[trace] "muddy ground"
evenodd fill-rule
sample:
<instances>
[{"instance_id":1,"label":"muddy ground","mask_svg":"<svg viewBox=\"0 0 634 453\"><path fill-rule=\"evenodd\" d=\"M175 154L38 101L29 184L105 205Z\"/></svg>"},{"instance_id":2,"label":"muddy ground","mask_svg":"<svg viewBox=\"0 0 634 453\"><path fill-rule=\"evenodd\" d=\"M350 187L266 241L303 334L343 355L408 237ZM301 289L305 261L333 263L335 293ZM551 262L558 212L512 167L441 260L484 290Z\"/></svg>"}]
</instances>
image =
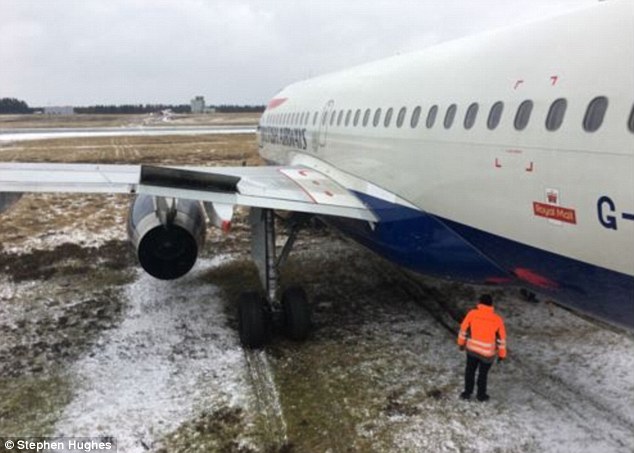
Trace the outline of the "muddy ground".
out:
<instances>
[{"instance_id":1,"label":"muddy ground","mask_svg":"<svg viewBox=\"0 0 634 453\"><path fill-rule=\"evenodd\" d=\"M411 276L325 228L304 230L284 272L284 285L303 284L312 298L315 328L309 342L298 344L277 336L263 352L243 352L236 332L235 300L240 291L257 286L257 277L247 255L249 238L243 210L229 236L211 229L199 263L189 275L172 282L160 282L140 272L125 237L124 223L129 200L124 196L28 195L0 219L0 436L64 435L114 437L122 452L393 452L630 452L634 450L634 339L587 322L552 304L522 302L515 289L494 290L499 310L507 320L510 348L509 362L494 366L490 378L491 402L483 404L460 401L464 357L455 347L456 324L483 288ZM130 137L17 143L0 148L1 160L234 165L259 163L254 137L246 136Z\"/></svg>"}]
</instances>

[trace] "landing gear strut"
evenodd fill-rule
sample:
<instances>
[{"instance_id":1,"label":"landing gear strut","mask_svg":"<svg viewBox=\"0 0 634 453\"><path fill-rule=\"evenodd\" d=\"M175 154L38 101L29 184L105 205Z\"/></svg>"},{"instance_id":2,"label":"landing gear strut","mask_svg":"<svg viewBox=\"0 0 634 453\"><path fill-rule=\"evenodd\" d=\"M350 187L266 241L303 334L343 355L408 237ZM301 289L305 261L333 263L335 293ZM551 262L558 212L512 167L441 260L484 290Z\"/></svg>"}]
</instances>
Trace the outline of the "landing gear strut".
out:
<instances>
[{"instance_id":1,"label":"landing gear strut","mask_svg":"<svg viewBox=\"0 0 634 453\"><path fill-rule=\"evenodd\" d=\"M278 258L276 252L275 216L273 211L269 209L252 208L250 216L252 239L251 255L256 265L265 293L265 297L256 292L247 292L242 294L239 301L239 330L241 342L244 347L253 349L262 348L271 337L273 326L279 325L290 339L297 341L305 340L310 333L311 321L311 311L305 291L301 287L293 286L281 292L279 286L279 274L289 255L300 228L304 225L304 221L291 222L291 230Z\"/></svg>"}]
</instances>

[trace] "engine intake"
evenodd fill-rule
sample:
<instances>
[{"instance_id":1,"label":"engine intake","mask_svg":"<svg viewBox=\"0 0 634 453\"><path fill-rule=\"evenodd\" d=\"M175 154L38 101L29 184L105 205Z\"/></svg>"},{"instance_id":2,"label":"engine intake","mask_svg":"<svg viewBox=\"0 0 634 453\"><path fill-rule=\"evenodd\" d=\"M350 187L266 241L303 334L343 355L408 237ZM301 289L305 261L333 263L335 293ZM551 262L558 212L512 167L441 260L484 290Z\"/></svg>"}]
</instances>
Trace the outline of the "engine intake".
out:
<instances>
[{"instance_id":1,"label":"engine intake","mask_svg":"<svg viewBox=\"0 0 634 453\"><path fill-rule=\"evenodd\" d=\"M155 197L148 195L138 195L132 202L128 218L128 236L137 253L140 264L146 272L156 278L166 280L175 279L181 277L191 270L197 259L199 249L203 247L205 236L205 220L203 207L200 202L196 201L172 198Z\"/></svg>"}]
</instances>

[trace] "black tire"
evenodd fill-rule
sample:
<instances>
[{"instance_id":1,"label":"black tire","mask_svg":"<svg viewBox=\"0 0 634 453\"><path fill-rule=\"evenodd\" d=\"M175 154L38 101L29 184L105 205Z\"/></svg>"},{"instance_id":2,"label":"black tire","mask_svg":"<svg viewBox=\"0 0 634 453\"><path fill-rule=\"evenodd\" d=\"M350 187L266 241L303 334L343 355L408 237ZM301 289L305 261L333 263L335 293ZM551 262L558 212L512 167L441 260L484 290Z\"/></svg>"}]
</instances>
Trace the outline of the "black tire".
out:
<instances>
[{"instance_id":1,"label":"black tire","mask_svg":"<svg viewBox=\"0 0 634 453\"><path fill-rule=\"evenodd\" d=\"M263 347L268 339L269 328L268 317L265 311L265 302L262 297L256 292L248 292L240 295L238 310L239 320L239 333L241 342L243 347L251 349L259 349Z\"/></svg>"},{"instance_id":2,"label":"black tire","mask_svg":"<svg viewBox=\"0 0 634 453\"><path fill-rule=\"evenodd\" d=\"M300 287L292 287L284 291L282 298L282 304L284 315L284 329L287 336L291 339L297 341L302 341L308 338L311 328L311 309L305 291Z\"/></svg>"}]
</instances>

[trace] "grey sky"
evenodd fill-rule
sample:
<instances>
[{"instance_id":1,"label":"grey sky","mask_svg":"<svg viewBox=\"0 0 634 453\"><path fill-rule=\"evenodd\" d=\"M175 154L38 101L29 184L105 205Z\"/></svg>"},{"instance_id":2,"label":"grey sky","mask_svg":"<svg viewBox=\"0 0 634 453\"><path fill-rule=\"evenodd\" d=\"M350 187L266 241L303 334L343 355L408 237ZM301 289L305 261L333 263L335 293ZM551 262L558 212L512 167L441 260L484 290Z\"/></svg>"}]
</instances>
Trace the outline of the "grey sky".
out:
<instances>
[{"instance_id":1,"label":"grey sky","mask_svg":"<svg viewBox=\"0 0 634 453\"><path fill-rule=\"evenodd\" d=\"M57 105L86 105L102 103L186 103L195 95L204 95L208 103L264 103L279 89L291 82L367 61L423 48L436 43L493 28L526 21L595 3L598 0L422 0L416 1L358 0L172 0L0 0L0 97L15 97L25 100L32 106Z\"/></svg>"}]
</instances>

